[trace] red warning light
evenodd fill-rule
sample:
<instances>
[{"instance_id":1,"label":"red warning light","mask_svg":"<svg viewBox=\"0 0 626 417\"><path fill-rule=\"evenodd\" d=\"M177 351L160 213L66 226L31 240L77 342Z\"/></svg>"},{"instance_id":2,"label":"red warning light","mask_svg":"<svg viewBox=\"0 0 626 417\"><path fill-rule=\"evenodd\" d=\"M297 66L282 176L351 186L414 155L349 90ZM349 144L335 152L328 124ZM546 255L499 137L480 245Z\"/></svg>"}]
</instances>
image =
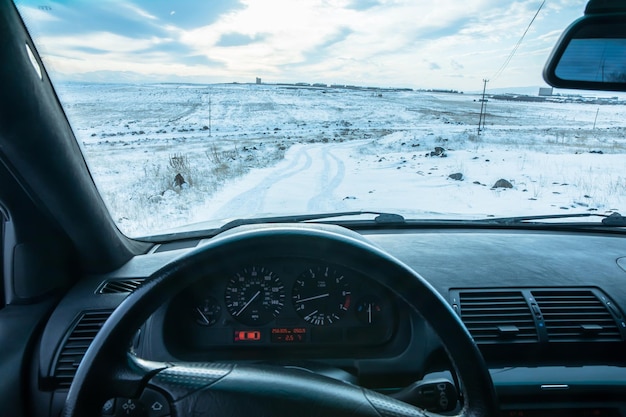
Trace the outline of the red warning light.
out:
<instances>
[{"instance_id":1,"label":"red warning light","mask_svg":"<svg viewBox=\"0 0 626 417\"><path fill-rule=\"evenodd\" d=\"M257 330L251 331L246 330L242 331L238 330L234 332L234 342L249 341L260 341L261 339L261 332Z\"/></svg>"}]
</instances>

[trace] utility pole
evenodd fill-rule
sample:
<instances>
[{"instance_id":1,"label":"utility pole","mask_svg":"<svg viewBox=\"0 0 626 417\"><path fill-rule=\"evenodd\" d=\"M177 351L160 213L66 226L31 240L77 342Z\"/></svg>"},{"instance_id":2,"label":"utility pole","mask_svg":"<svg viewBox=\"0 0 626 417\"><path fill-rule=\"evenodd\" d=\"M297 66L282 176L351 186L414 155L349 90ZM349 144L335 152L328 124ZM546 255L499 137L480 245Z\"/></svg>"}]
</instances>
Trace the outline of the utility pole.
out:
<instances>
[{"instance_id":1,"label":"utility pole","mask_svg":"<svg viewBox=\"0 0 626 417\"><path fill-rule=\"evenodd\" d=\"M483 92L483 96L482 100L484 105L483 111L482 124L482 130L485 130L485 126L486 118L487 107L488 99L485 98ZM488 83L488 80L487 81Z\"/></svg>"},{"instance_id":2,"label":"utility pole","mask_svg":"<svg viewBox=\"0 0 626 417\"><path fill-rule=\"evenodd\" d=\"M486 101L485 97L486 89L486 85L489 80L487 79L483 79L484 86L483 87L482 98L480 99L481 103L481 107L478 126L478 135L480 135L481 131L482 130L483 130L485 126L486 110Z\"/></svg>"},{"instance_id":3,"label":"utility pole","mask_svg":"<svg viewBox=\"0 0 626 417\"><path fill-rule=\"evenodd\" d=\"M209 93L209 127L209 137L213 136L212 135L212 102L211 93Z\"/></svg>"}]
</instances>

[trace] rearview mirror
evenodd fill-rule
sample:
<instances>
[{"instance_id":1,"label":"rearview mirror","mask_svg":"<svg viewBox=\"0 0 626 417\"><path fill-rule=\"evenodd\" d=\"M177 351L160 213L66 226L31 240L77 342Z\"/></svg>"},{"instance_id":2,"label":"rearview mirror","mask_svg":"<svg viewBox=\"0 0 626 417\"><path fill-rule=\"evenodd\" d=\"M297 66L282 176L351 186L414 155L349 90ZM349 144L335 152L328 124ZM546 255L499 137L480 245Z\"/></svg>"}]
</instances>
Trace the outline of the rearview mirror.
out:
<instances>
[{"instance_id":1,"label":"rearview mirror","mask_svg":"<svg viewBox=\"0 0 626 417\"><path fill-rule=\"evenodd\" d=\"M546 82L554 87L560 88L615 91L626 91L626 2L591 0L587 6L584 16L576 21L566 29L556 45L544 69L543 75Z\"/></svg>"}]
</instances>

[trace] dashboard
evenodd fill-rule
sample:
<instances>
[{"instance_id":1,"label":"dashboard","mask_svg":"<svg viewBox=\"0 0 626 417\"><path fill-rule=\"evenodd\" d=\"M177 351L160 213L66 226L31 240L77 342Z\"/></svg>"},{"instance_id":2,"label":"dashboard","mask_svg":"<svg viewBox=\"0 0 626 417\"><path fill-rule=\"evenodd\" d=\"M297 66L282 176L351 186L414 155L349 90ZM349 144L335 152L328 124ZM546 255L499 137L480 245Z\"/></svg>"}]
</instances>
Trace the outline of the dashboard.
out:
<instances>
[{"instance_id":1,"label":"dashboard","mask_svg":"<svg viewBox=\"0 0 626 417\"><path fill-rule=\"evenodd\" d=\"M505 416L583 415L604 416L626 416L626 355L626 239L616 234L537 230L440 229L351 231L328 225L333 230L373 244L423 276L462 319L486 359ZM298 366L392 395L413 382L448 374L452 368L437 333L437 323L428 323L404 301L402 287L391 290L382 284L390 271L357 258L343 263L317 252L278 253L270 240L263 248L220 261L219 266L163 303L140 328L131 347L140 358L163 361L226 361ZM80 362L72 346L75 334L96 333L103 321L135 288L149 280L154 273L193 249L200 249L211 240L198 239L157 245L146 255L137 256L117 271L81 280L55 308L39 344L50 348L40 350L36 376L43 395L63 397L76 369L62 364Z\"/></svg>"},{"instance_id":2,"label":"dashboard","mask_svg":"<svg viewBox=\"0 0 626 417\"><path fill-rule=\"evenodd\" d=\"M283 258L250 259L246 264L229 266L213 276L209 276L184 291L170 303L164 318L164 340L169 350L183 356L206 350L229 351L233 349L246 350L276 347L298 349L344 349L363 348L367 350L388 343L398 328L396 301L389 291L376 282L359 272L339 265L305 259Z\"/></svg>"}]
</instances>

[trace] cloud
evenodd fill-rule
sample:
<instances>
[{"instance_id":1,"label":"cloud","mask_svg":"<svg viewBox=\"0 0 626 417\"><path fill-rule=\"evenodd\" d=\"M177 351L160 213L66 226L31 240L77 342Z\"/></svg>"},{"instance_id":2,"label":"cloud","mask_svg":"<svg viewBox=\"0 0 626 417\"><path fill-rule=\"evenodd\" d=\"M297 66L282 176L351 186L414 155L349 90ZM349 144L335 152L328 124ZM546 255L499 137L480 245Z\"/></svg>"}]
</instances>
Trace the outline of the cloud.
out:
<instances>
[{"instance_id":1,"label":"cloud","mask_svg":"<svg viewBox=\"0 0 626 417\"><path fill-rule=\"evenodd\" d=\"M352 0L347 6L347 8L361 11L363 10L367 10L380 5L382 4L378 1L374 0Z\"/></svg>"},{"instance_id":2,"label":"cloud","mask_svg":"<svg viewBox=\"0 0 626 417\"><path fill-rule=\"evenodd\" d=\"M125 9L135 14L137 14L136 15L138 19L142 19L157 20L157 17L151 14L145 10L131 3L123 3L118 6L122 8L123 9Z\"/></svg>"},{"instance_id":3,"label":"cloud","mask_svg":"<svg viewBox=\"0 0 626 417\"><path fill-rule=\"evenodd\" d=\"M264 37L264 35L257 35L253 36L240 33L228 33L222 35L218 41L216 42L216 46L225 47L239 46L243 46L251 44L256 42L260 42Z\"/></svg>"},{"instance_id":4,"label":"cloud","mask_svg":"<svg viewBox=\"0 0 626 417\"><path fill-rule=\"evenodd\" d=\"M558 30L553 30L547 33L537 36L537 39L543 41L547 41L552 43L557 41L556 40L558 39L562 32L562 30L556 29Z\"/></svg>"},{"instance_id":5,"label":"cloud","mask_svg":"<svg viewBox=\"0 0 626 417\"><path fill-rule=\"evenodd\" d=\"M438 64L434 62L430 62L428 66L430 70L440 70L441 68L442 67Z\"/></svg>"},{"instance_id":6,"label":"cloud","mask_svg":"<svg viewBox=\"0 0 626 417\"><path fill-rule=\"evenodd\" d=\"M250 80L257 76L278 81L326 80L339 83L353 84L358 82L392 86L440 87L444 84L456 89L473 89L473 85L494 74L508 56L540 4L542 0L503 2L499 0L466 0L460 8L458 0L441 0L436 3L404 0L219 0L203 2L178 0L175 5L169 0L136 0L129 2L119 0L73 2L49 0L51 11L37 10L37 0L18 0L18 7L44 37L37 47L49 63L66 75L103 71L142 71L167 80L190 76L205 77L207 83L226 78L233 80ZM553 0L544 7L515 56L498 82L536 83L541 81L541 68L556 38L566 25L583 12L585 0ZM456 78L461 70L465 78ZM419 76L431 72L427 78Z\"/></svg>"},{"instance_id":7,"label":"cloud","mask_svg":"<svg viewBox=\"0 0 626 417\"><path fill-rule=\"evenodd\" d=\"M149 38L136 38L127 36L123 36L110 32L92 32L79 37L75 36L57 36L51 37L46 41L47 47L52 47L58 51L84 50L89 49L101 51L113 54L122 54L130 52L137 52L149 49L162 43L167 42L167 39L155 37Z\"/></svg>"},{"instance_id":8,"label":"cloud","mask_svg":"<svg viewBox=\"0 0 626 417\"><path fill-rule=\"evenodd\" d=\"M86 46L84 46L78 45L73 48L77 51L83 52L87 54L93 54L98 55L107 54L110 52L109 51L97 48Z\"/></svg>"},{"instance_id":9,"label":"cloud","mask_svg":"<svg viewBox=\"0 0 626 417\"><path fill-rule=\"evenodd\" d=\"M464 68L464 66L458 62L453 59L450 62L451 67L455 70L458 71L463 70Z\"/></svg>"}]
</instances>

